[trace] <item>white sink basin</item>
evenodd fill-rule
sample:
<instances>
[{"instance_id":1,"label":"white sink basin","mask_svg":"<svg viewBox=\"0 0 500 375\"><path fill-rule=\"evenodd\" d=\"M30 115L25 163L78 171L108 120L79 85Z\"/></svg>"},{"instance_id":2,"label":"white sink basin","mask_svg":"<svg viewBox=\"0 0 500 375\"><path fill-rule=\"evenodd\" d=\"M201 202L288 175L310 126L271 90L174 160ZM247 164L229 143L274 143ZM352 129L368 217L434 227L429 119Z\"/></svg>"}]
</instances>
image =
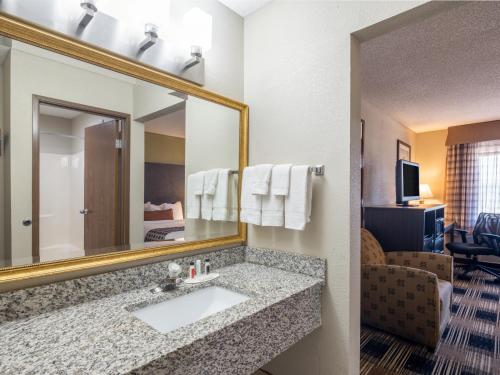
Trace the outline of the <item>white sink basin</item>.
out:
<instances>
[{"instance_id":1,"label":"white sink basin","mask_svg":"<svg viewBox=\"0 0 500 375\"><path fill-rule=\"evenodd\" d=\"M177 329L195 322L211 315L248 300L248 296L220 287L212 286L162 302L142 308L131 313L161 333L166 333Z\"/></svg>"}]
</instances>

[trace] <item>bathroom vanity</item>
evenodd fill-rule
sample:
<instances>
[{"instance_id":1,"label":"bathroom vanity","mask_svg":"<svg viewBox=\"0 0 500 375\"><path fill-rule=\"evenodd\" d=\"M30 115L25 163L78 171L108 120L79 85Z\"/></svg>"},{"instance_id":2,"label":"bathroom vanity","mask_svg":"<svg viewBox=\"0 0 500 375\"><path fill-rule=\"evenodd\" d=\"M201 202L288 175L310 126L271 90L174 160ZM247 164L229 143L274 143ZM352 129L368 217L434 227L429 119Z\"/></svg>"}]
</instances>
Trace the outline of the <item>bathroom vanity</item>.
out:
<instances>
[{"instance_id":1,"label":"bathroom vanity","mask_svg":"<svg viewBox=\"0 0 500 375\"><path fill-rule=\"evenodd\" d=\"M136 60L129 59L83 41L19 19L3 12L0 8L0 49L3 57L3 104L0 128L9 141L2 151L0 185L5 190L5 209L0 212L6 235L0 238L0 290L8 291L0 295L0 374L183 374L251 374L321 325L320 296L325 277L325 260L278 251L247 248L247 226L238 218L242 171L248 164L248 106ZM171 291L151 292L166 280L169 265L175 257L185 278L190 264L199 259L210 259L210 269L221 276L201 284L183 284ZM189 180L199 175L213 177L213 182L189 190ZM75 277L74 271L80 275L99 274L21 290L22 285L36 285ZM198 68L204 67L202 56L197 56ZM112 268L120 271L101 273Z\"/></svg>"},{"instance_id":2,"label":"bathroom vanity","mask_svg":"<svg viewBox=\"0 0 500 375\"><path fill-rule=\"evenodd\" d=\"M0 373L5 374L83 374L250 374L321 325L320 300L325 274L325 262L321 259L277 251L239 247L214 251L207 255L221 277L206 283L191 285L184 284L171 291L152 294L151 290L165 275L169 261L23 290L0 294ZM224 310L165 333L161 333L133 314L141 309L214 287L221 288L245 297L244 301ZM195 256L175 259L185 270ZM212 301L201 293L207 305Z\"/></svg>"}]
</instances>

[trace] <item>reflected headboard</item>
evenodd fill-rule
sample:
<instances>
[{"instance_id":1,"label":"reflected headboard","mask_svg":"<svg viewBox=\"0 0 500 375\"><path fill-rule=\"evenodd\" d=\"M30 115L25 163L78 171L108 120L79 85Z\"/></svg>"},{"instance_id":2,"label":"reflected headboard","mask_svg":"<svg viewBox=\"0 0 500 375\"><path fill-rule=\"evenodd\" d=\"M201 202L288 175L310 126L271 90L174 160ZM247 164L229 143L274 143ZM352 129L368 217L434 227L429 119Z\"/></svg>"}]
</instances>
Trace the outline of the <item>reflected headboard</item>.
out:
<instances>
[{"instance_id":1,"label":"reflected headboard","mask_svg":"<svg viewBox=\"0 0 500 375\"><path fill-rule=\"evenodd\" d=\"M185 165L180 165L145 162L145 175L144 179L145 183L144 190L144 202L150 202L154 204L169 203L174 203L180 200L184 207L185 185Z\"/></svg>"}]
</instances>

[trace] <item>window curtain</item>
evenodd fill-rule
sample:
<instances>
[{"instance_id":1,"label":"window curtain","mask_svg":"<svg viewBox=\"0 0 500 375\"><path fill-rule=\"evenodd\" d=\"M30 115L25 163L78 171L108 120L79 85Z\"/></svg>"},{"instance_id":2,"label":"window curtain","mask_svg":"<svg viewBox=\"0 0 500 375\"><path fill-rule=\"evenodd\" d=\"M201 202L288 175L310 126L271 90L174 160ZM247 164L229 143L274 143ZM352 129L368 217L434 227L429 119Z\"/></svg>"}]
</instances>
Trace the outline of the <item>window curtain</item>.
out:
<instances>
[{"instance_id":1,"label":"window curtain","mask_svg":"<svg viewBox=\"0 0 500 375\"><path fill-rule=\"evenodd\" d=\"M500 213L500 140L463 144L449 145L447 151L446 190L447 212L446 216L447 220L456 222L459 228L470 230L474 227L475 222L480 212Z\"/></svg>"}]
</instances>

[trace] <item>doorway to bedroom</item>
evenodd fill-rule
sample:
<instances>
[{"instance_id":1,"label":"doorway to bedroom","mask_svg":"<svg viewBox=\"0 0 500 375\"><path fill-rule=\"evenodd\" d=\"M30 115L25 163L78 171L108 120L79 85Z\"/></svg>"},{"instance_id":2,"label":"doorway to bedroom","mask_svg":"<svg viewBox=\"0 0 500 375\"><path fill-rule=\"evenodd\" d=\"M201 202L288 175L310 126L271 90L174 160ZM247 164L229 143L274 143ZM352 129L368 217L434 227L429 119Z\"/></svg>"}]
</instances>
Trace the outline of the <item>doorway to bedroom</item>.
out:
<instances>
[{"instance_id":1,"label":"doorway to bedroom","mask_svg":"<svg viewBox=\"0 0 500 375\"><path fill-rule=\"evenodd\" d=\"M148 116L140 121L144 123L144 154L145 158L144 169L144 246L158 246L170 244L174 242L184 241L184 222L183 207L185 200L185 153L186 119L185 100Z\"/></svg>"}]
</instances>

